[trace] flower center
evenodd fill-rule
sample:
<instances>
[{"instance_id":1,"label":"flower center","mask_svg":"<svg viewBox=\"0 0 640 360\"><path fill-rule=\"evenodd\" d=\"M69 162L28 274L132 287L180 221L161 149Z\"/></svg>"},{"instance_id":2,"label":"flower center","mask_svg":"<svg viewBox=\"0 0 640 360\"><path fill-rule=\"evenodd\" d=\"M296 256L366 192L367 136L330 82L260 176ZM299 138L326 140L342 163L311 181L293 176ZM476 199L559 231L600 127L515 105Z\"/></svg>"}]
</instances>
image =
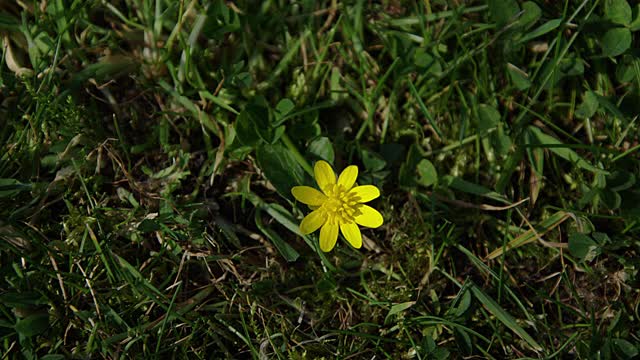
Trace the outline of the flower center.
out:
<instances>
[{"instance_id":1,"label":"flower center","mask_svg":"<svg viewBox=\"0 0 640 360\"><path fill-rule=\"evenodd\" d=\"M321 207L328 213L328 221L332 224L350 223L354 221L354 217L360 214L359 207L362 205L358 203L358 197L354 194L349 193L341 184L334 184L325 188L325 193L328 198Z\"/></svg>"}]
</instances>

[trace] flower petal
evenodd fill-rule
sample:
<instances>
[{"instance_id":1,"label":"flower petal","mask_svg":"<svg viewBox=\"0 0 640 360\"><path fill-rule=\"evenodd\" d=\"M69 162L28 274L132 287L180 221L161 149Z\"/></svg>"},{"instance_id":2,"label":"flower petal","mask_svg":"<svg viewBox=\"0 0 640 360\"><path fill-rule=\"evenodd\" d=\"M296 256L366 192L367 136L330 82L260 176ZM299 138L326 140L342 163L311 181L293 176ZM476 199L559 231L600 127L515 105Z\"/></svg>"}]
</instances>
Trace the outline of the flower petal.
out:
<instances>
[{"instance_id":1,"label":"flower petal","mask_svg":"<svg viewBox=\"0 0 640 360\"><path fill-rule=\"evenodd\" d=\"M371 207L363 204L358 207L359 214L355 216L355 222L363 226L371 228L377 228L383 224L383 217L378 211Z\"/></svg>"},{"instance_id":2,"label":"flower petal","mask_svg":"<svg viewBox=\"0 0 640 360\"><path fill-rule=\"evenodd\" d=\"M350 190L349 193L354 195L358 197L357 201L361 203L367 202L372 200L380 196L380 191L376 186L370 185L361 185L363 186L358 186Z\"/></svg>"},{"instance_id":3,"label":"flower petal","mask_svg":"<svg viewBox=\"0 0 640 360\"><path fill-rule=\"evenodd\" d=\"M327 198L324 194L317 190L311 187L305 186L296 186L291 189L291 192L296 199L301 202L308 205L312 205L316 206L321 205L325 202Z\"/></svg>"},{"instance_id":4,"label":"flower petal","mask_svg":"<svg viewBox=\"0 0 640 360\"><path fill-rule=\"evenodd\" d=\"M345 223L340 225L340 229L342 233L345 238L353 247L357 249L361 248L362 244L362 236L360 230L356 224L352 222L353 223Z\"/></svg>"},{"instance_id":5,"label":"flower petal","mask_svg":"<svg viewBox=\"0 0 640 360\"><path fill-rule=\"evenodd\" d=\"M340 175L338 179L338 184L342 185L347 191L352 188L355 182L358 175L358 169L356 165L351 165L344 169Z\"/></svg>"},{"instance_id":6,"label":"flower petal","mask_svg":"<svg viewBox=\"0 0 640 360\"><path fill-rule=\"evenodd\" d=\"M325 211L321 209L317 209L319 210L315 210L306 216L302 221L300 225L300 231L306 235L311 233L315 231L323 225L324 225L327 219L327 215Z\"/></svg>"},{"instance_id":7,"label":"flower petal","mask_svg":"<svg viewBox=\"0 0 640 360\"><path fill-rule=\"evenodd\" d=\"M332 224L328 222L323 225L320 232L320 249L324 252L328 252L332 250L336 243L338 235L338 231L339 227L338 224Z\"/></svg>"},{"instance_id":8,"label":"flower petal","mask_svg":"<svg viewBox=\"0 0 640 360\"><path fill-rule=\"evenodd\" d=\"M322 191L326 193L325 189L330 185L336 184L336 177L334 172L331 167L326 161L321 160L315 163L314 169L314 173L316 181Z\"/></svg>"}]
</instances>

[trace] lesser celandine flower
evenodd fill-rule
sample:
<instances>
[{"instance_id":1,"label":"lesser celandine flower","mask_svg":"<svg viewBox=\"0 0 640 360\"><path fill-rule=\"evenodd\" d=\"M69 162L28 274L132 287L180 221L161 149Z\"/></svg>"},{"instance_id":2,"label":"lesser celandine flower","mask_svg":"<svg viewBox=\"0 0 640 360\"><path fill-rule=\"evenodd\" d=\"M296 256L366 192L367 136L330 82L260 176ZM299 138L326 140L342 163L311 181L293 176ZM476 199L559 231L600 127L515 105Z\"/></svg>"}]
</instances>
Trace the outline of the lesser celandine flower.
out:
<instances>
[{"instance_id":1,"label":"lesser celandine flower","mask_svg":"<svg viewBox=\"0 0 640 360\"><path fill-rule=\"evenodd\" d=\"M336 176L330 165L324 161L318 161L314 167L314 174L317 183L322 192L307 186L296 186L292 188L292 194L299 201L310 206L313 211L304 218L300 225L300 229L303 234L309 234L320 228L320 247L322 251L327 252L333 249L337 240L339 229L347 241L355 248L360 248L362 244L362 237L358 224L370 228L376 228L382 225L383 219L380 213L371 207L363 204L376 198L381 194L378 188L372 185L354 186L358 173L357 166L352 165L343 170L336 182Z\"/></svg>"}]
</instances>

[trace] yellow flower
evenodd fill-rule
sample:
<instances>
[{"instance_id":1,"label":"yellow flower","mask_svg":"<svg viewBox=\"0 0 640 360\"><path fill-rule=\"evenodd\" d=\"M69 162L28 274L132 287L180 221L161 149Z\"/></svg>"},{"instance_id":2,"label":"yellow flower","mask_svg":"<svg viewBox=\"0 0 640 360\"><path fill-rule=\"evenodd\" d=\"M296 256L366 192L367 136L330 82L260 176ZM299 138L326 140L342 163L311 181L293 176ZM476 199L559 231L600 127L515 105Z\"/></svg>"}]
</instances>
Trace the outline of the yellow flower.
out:
<instances>
[{"instance_id":1,"label":"yellow flower","mask_svg":"<svg viewBox=\"0 0 640 360\"><path fill-rule=\"evenodd\" d=\"M318 161L314 167L314 174L317 183L322 192L307 186L294 186L291 191L294 197L299 201L310 206L313 211L304 218L300 225L300 229L303 234L309 234L320 228L320 249L325 252L331 251L336 244L339 229L347 241L355 248L360 248L362 244L362 236L359 228L356 224L371 228L376 228L382 225L383 221L382 215L376 210L369 206L362 204L377 198L380 194L378 188L372 185L354 186L358 173L357 166L352 165L343 170L336 182L336 176L329 164L324 161Z\"/></svg>"}]
</instances>

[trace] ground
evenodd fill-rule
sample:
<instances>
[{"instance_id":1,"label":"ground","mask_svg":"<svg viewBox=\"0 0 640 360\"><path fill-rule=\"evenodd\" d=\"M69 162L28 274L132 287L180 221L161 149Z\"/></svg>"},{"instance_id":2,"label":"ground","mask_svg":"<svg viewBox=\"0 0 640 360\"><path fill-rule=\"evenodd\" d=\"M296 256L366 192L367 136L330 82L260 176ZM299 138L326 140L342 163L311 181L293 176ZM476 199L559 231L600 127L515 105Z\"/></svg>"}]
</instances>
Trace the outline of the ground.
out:
<instances>
[{"instance_id":1,"label":"ground","mask_svg":"<svg viewBox=\"0 0 640 360\"><path fill-rule=\"evenodd\" d=\"M627 0L579 1L454 0L384 1L49 0L0 2L0 32L3 43L0 73L0 351L3 359L255 358L262 359L360 359L539 358L632 359L640 353L640 315L640 195L637 116L640 111L640 59L637 53L640 6ZM303 236L298 226L310 209L293 198L292 186L315 186L312 166L324 159L338 172L350 165L359 166L358 183L378 186L382 195L368 204L380 211L385 223L376 229L362 228L363 246L356 250L341 236L332 252L320 251L318 232Z\"/></svg>"}]
</instances>

